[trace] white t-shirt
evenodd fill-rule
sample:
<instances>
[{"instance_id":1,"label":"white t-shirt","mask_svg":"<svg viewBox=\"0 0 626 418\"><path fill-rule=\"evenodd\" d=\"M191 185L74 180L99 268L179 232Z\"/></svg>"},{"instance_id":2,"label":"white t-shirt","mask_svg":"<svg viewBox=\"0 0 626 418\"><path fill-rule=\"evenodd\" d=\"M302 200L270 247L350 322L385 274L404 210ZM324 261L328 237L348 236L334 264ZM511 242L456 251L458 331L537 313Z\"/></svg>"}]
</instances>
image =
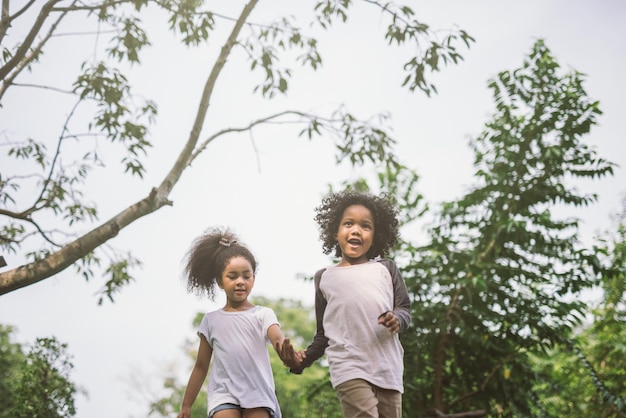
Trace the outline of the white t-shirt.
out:
<instances>
[{"instance_id":1,"label":"white t-shirt","mask_svg":"<svg viewBox=\"0 0 626 418\"><path fill-rule=\"evenodd\" d=\"M275 314L269 307L256 306L248 310L239 312L228 312L221 309L205 314L198 331L201 338L205 338L213 350L212 360L209 373L208 396L208 412L220 404L229 403L237 404L243 408L267 407L273 409L277 418L282 417L276 396L273 375L269 360L267 331L272 324L279 324Z\"/></svg>"}]
</instances>

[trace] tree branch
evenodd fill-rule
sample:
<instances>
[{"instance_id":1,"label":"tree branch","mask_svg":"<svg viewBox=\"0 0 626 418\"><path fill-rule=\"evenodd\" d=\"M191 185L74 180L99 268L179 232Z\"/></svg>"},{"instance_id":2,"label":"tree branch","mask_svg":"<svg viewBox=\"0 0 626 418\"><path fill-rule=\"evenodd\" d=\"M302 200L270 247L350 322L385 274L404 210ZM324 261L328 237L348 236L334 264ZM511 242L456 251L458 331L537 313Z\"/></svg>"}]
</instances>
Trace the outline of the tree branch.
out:
<instances>
[{"instance_id":1,"label":"tree branch","mask_svg":"<svg viewBox=\"0 0 626 418\"><path fill-rule=\"evenodd\" d=\"M64 7L55 7L51 10L57 12L59 11L63 12L78 11L93 11L100 10L107 7L113 7L129 3L133 3L133 0L119 0L115 1L106 2L106 4L102 4L91 6L86 5L76 6L73 5Z\"/></svg>"},{"instance_id":2,"label":"tree branch","mask_svg":"<svg viewBox=\"0 0 626 418\"><path fill-rule=\"evenodd\" d=\"M49 14L53 4L61 0L50 0L42 9L33 27L15 54L4 66L0 67L0 80L4 80L0 87L0 103L6 91L13 81L21 72L25 68L38 57L41 51L56 29L58 25L65 16L65 12L53 23L47 33L29 55L27 52L30 48L36 36Z\"/></svg>"},{"instance_id":3,"label":"tree branch","mask_svg":"<svg viewBox=\"0 0 626 418\"><path fill-rule=\"evenodd\" d=\"M244 8L221 52L207 80L192 130L185 146L171 170L163 180L159 187L152 190L149 196L128 207L100 226L75 240L56 252L43 259L0 274L0 295L4 294L40 281L60 272L73 264L107 241L113 238L125 227L131 223L157 210L165 205L172 205L168 198L173 187L178 181L187 165L196 145L205 120L214 86L218 77L226 62L227 58L235 44L240 31L258 0L252 0Z\"/></svg>"},{"instance_id":4,"label":"tree branch","mask_svg":"<svg viewBox=\"0 0 626 418\"><path fill-rule=\"evenodd\" d=\"M446 316L446 320L448 321L448 325L439 337L434 367L435 377L433 399L433 403L436 409L443 409L443 394L444 386L443 382L444 374L444 365L446 356L446 352L448 344L448 338L452 328L454 310L458 307L459 296L463 288L462 286L459 286L453 296L448 310Z\"/></svg>"},{"instance_id":5,"label":"tree branch","mask_svg":"<svg viewBox=\"0 0 626 418\"><path fill-rule=\"evenodd\" d=\"M478 390L467 393L456 399L450 402L449 405L452 406L456 404L461 403L468 399L473 397L484 391L485 391L487 385L497 370L498 370L512 358L518 353L514 353L507 356L502 360L496 364L485 378L481 384Z\"/></svg>"},{"instance_id":6,"label":"tree branch","mask_svg":"<svg viewBox=\"0 0 626 418\"><path fill-rule=\"evenodd\" d=\"M66 245L58 251L42 259L0 274L0 295L19 289L38 282L62 271L107 241L115 237L125 227L136 220L153 212L165 205L171 205L171 202L161 195L157 189L153 189L149 196L130 206L97 228Z\"/></svg>"},{"instance_id":7,"label":"tree branch","mask_svg":"<svg viewBox=\"0 0 626 418\"><path fill-rule=\"evenodd\" d=\"M197 155L194 151L203 127L209 107L212 94L216 81L224 66L227 58L230 54L237 42L237 38L245 22L253 9L259 0L251 0L244 8L233 28L218 57L206 82L193 126L186 144L175 163L166 177L158 188L167 195L178 180L187 166Z\"/></svg>"},{"instance_id":8,"label":"tree branch","mask_svg":"<svg viewBox=\"0 0 626 418\"><path fill-rule=\"evenodd\" d=\"M27 51L30 49L35 38L41 29L43 24L50 14L53 7L57 3L62 0L49 0L42 8L30 31L14 55L4 66L0 67L0 79L4 80L7 75L19 64L26 55Z\"/></svg>"},{"instance_id":9,"label":"tree branch","mask_svg":"<svg viewBox=\"0 0 626 418\"><path fill-rule=\"evenodd\" d=\"M189 158L187 165L190 165L206 148L209 144L217 138L228 133L239 132L243 132L251 130L254 126L259 125L289 114L301 116L305 116L306 114L296 111L291 111L284 111L258 119L249 123L247 126L230 128L223 129L213 134L198 146Z\"/></svg>"},{"instance_id":10,"label":"tree branch","mask_svg":"<svg viewBox=\"0 0 626 418\"><path fill-rule=\"evenodd\" d=\"M2 0L2 10L0 20L0 46L6 34L6 33L14 20L30 8L35 2L35 0L30 0L17 12L13 15L10 15L9 7L10 5L10 0Z\"/></svg>"}]
</instances>

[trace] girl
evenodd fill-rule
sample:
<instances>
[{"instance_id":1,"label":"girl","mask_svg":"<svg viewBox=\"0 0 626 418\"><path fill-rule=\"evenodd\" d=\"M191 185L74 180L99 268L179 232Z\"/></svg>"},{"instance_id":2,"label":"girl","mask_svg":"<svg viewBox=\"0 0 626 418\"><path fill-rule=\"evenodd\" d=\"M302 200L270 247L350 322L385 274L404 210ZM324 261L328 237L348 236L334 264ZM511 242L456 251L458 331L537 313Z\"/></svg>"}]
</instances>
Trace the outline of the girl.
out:
<instances>
[{"instance_id":1,"label":"girl","mask_svg":"<svg viewBox=\"0 0 626 418\"><path fill-rule=\"evenodd\" d=\"M316 211L324 253L329 254L333 251L340 260L336 265L320 269L314 276L317 331L306 352L296 352L286 339L279 352L281 359L297 375L326 352L329 364L331 382L339 397L344 417L402 418L403 350L397 333L407 328L410 320L410 301L406 287L394 262L389 259L380 259L396 244L398 237L398 222L395 209L390 198L347 190L326 197Z\"/></svg>"},{"instance_id":2,"label":"girl","mask_svg":"<svg viewBox=\"0 0 626 418\"><path fill-rule=\"evenodd\" d=\"M280 418L281 414L275 392L274 381L266 344L271 343L277 350L281 348L284 338L274 312L269 308L254 305L247 299L254 285L257 262L251 252L228 230L215 228L210 230L195 240L187 256L185 275L189 291L200 294L206 294L214 300L216 287L222 289L226 296L226 303L223 308L206 314L201 322L198 333L200 340L197 358L188 383L178 418L189 418L191 408L205 379L211 363L208 387L208 418Z\"/></svg>"}]
</instances>

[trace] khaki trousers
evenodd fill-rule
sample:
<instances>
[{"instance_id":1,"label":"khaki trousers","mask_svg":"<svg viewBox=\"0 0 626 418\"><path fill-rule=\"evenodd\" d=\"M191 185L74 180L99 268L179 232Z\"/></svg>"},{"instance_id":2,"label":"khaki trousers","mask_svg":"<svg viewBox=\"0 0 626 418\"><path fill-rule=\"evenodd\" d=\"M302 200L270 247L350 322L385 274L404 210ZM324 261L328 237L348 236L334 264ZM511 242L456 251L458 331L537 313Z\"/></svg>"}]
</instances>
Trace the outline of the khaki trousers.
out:
<instances>
[{"instance_id":1,"label":"khaki trousers","mask_svg":"<svg viewBox=\"0 0 626 418\"><path fill-rule=\"evenodd\" d=\"M380 388L362 379L353 379L345 382L337 386L336 389L341 405L344 418L402 418L402 394L398 391Z\"/></svg>"}]
</instances>

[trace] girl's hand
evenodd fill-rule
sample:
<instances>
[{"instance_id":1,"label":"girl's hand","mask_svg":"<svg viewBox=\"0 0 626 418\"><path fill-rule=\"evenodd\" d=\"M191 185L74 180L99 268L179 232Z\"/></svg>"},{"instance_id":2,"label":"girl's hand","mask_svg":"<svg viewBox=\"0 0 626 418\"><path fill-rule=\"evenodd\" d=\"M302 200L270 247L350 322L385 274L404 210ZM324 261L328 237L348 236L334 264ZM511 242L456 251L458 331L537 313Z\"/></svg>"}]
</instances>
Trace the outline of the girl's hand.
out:
<instances>
[{"instance_id":1,"label":"girl's hand","mask_svg":"<svg viewBox=\"0 0 626 418\"><path fill-rule=\"evenodd\" d=\"M398 319L394 313L390 311L382 313L378 318L378 324L384 325L387 329L393 333L398 333L400 330L400 324Z\"/></svg>"},{"instance_id":2,"label":"girl's hand","mask_svg":"<svg viewBox=\"0 0 626 418\"><path fill-rule=\"evenodd\" d=\"M289 338L285 338L282 343L282 346L279 341L276 344L275 349L283 363L287 367L291 368L291 369L299 367L306 356L304 351L300 351L296 352L294 348L291 344Z\"/></svg>"},{"instance_id":3,"label":"girl's hand","mask_svg":"<svg viewBox=\"0 0 626 418\"><path fill-rule=\"evenodd\" d=\"M190 407L187 407L183 406L182 408L181 406L181 410L177 417L178 418L189 418L190 416Z\"/></svg>"}]
</instances>

